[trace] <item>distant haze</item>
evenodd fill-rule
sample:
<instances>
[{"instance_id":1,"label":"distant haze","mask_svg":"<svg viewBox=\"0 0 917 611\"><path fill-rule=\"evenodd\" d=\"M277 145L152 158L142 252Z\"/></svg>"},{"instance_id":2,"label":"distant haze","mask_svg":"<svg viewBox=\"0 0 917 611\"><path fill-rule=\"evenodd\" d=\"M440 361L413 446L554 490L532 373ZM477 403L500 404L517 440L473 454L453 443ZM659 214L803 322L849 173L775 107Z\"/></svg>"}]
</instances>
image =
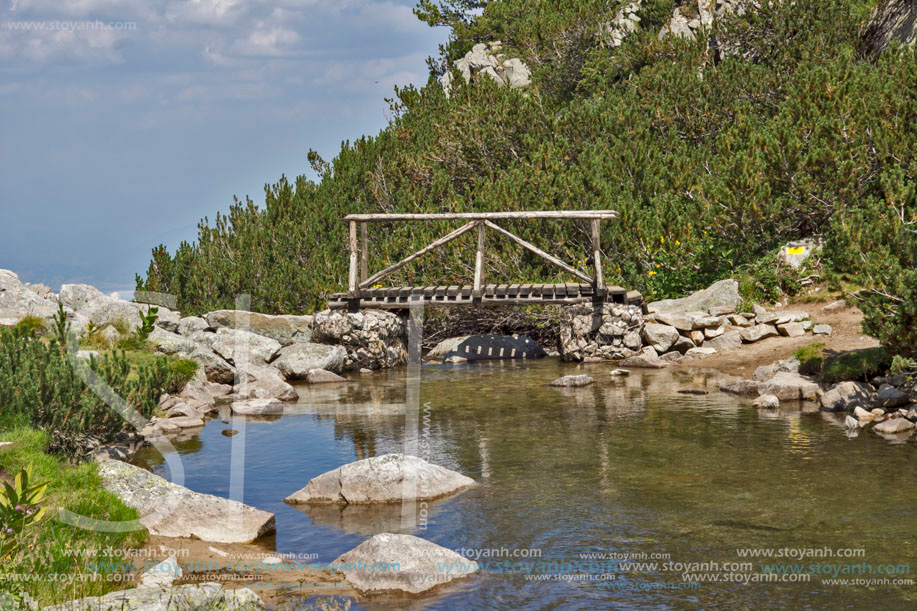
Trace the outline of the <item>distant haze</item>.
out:
<instances>
[{"instance_id":1,"label":"distant haze","mask_svg":"<svg viewBox=\"0 0 917 611\"><path fill-rule=\"evenodd\" d=\"M387 123L385 96L391 96L393 85L424 84L427 79L426 59L448 35L444 29L433 30L412 16L412 0L0 0L0 203L0 267L14 270L25 282L44 282L56 290L62 282L85 282L107 291L131 292L135 273L146 271L152 247L164 242L171 250L183 240L194 240L198 219L228 208L234 195L263 203L263 185L281 177L310 173L305 155L311 146L330 161L344 140L375 133Z\"/></svg>"}]
</instances>

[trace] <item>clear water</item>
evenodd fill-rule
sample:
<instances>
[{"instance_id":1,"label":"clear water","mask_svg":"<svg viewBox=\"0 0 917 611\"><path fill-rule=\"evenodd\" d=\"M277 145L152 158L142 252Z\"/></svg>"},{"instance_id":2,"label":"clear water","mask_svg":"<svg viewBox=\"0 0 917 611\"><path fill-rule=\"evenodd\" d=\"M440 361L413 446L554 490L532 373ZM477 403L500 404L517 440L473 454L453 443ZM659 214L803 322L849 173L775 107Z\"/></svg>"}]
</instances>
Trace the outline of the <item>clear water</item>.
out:
<instances>
[{"instance_id":1,"label":"clear water","mask_svg":"<svg viewBox=\"0 0 917 611\"><path fill-rule=\"evenodd\" d=\"M762 574L761 564L859 565L866 574L838 575L840 579L917 579L914 575L869 574L862 564L917 567L917 453L914 442L893 443L867 431L850 440L837 416L794 409L758 413L747 401L717 392L721 377L715 372L634 371L629 377L611 377L609 365L575 365L546 360L521 363L500 362L423 367L419 400L429 406L428 424L415 423L431 449L427 459L475 478L481 484L434 506L426 528L408 531L452 549L540 549L542 561L580 561L581 554L614 552L638 562L655 562L651 554L667 554L672 563L753 563L753 569L734 572ZM405 370L353 377L352 384L300 388L301 402L282 417L245 422L244 502L277 514L277 551L317 554L320 561L330 561L380 530L399 530L398 516L379 512L310 511L285 505L282 498L304 486L310 478L357 459L402 450L406 428L404 416L365 406L405 402ZM717 607L890 609L914 607L914 585L830 586L831 575L812 575L808 583L702 582L698 589L656 589L660 583L680 584L683 571L619 566L612 570L597 568L574 574L611 574L620 589L607 588L609 581L562 580L563 568L540 567L548 580L535 581L521 573L489 571L424 599L360 603L368 608L482 609L711 608ZM187 487L228 497L231 439L220 433L231 425L215 418L196 438L176 445L183 458ZM762 560L739 557L736 548L865 549L865 557ZM579 389L557 389L545 384L562 374L592 374L597 384ZM160 456L146 452L138 461L168 476ZM492 557L490 561L533 562L534 558ZM679 389L707 389L708 395L678 394ZM730 573L707 567L706 574Z\"/></svg>"}]
</instances>

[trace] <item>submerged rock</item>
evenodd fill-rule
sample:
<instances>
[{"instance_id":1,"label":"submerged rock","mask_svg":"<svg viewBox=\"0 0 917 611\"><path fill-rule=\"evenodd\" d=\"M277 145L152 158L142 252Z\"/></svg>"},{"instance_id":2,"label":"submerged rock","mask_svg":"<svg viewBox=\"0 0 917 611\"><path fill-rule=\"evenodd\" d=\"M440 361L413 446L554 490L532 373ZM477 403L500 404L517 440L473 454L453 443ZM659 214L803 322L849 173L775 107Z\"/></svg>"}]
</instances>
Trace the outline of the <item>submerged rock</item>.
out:
<instances>
[{"instance_id":1,"label":"submerged rock","mask_svg":"<svg viewBox=\"0 0 917 611\"><path fill-rule=\"evenodd\" d=\"M245 588L226 590L218 583L212 582L197 584L188 584L169 588L145 587L114 592L98 597L84 598L49 607L45 607L45 611L174 611L196 609L217 609L237 611L259 610L264 608L264 603L252 590Z\"/></svg>"},{"instance_id":2,"label":"submerged rock","mask_svg":"<svg viewBox=\"0 0 917 611\"><path fill-rule=\"evenodd\" d=\"M915 424L905 418L892 418L892 419L884 421L875 425L874 430L879 433L894 434L911 431L915 428Z\"/></svg>"},{"instance_id":3,"label":"submerged rock","mask_svg":"<svg viewBox=\"0 0 917 611\"><path fill-rule=\"evenodd\" d=\"M347 379L332 372L321 369L312 369L307 373L306 380L309 384L332 383L346 383Z\"/></svg>"},{"instance_id":4,"label":"submerged rock","mask_svg":"<svg viewBox=\"0 0 917 611\"><path fill-rule=\"evenodd\" d=\"M138 510L140 514L139 520L152 534L170 537L195 537L206 541L224 543L247 543L275 531L275 519L273 514L243 504L237 501L192 491L138 467L119 461L108 461L99 465L98 469L105 488L120 498L125 504Z\"/></svg>"},{"instance_id":5,"label":"submerged rock","mask_svg":"<svg viewBox=\"0 0 917 611\"><path fill-rule=\"evenodd\" d=\"M476 562L467 559L451 550L411 535L383 533L371 538L336 559L333 564L337 571L343 573L349 583L363 594L403 593L418 594L477 572L479 568ZM392 570L378 570L380 566L391 567Z\"/></svg>"},{"instance_id":6,"label":"submerged rock","mask_svg":"<svg viewBox=\"0 0 917 611\"><path fill-rule=\"evenodd\" d=\"M236 401L232 403L232 412L241 415L275 415L283 413L284 407L282 402L274 398L254 398L249 400Z\"/></svg>"},{"instance_id":7,"label":"submerged rock","mask_svg":"<svg viewBox=\"0 0 917 611\"><path fill-rule=\"evenodd\" d=\"M593 378L587 375L568 375L554 380L549 384L550 386L567 387L579 387L588 385L594 382Z\"/></svg>"},{"instance_id":8,"label":"submerged rock","mask_svg":"<svg viewBox=\"0 0 917 611\"><path fill-rule=\"evenodd\" d=\"M433 499L450 494L474 484L474 480L454 471L430 463L418 457L400 454L389 454L350 463L311 479L303 489L287 497L285 501L291 504L351 504L400 502L404 500L418 500Z\"/></svg>"}]
</instances>

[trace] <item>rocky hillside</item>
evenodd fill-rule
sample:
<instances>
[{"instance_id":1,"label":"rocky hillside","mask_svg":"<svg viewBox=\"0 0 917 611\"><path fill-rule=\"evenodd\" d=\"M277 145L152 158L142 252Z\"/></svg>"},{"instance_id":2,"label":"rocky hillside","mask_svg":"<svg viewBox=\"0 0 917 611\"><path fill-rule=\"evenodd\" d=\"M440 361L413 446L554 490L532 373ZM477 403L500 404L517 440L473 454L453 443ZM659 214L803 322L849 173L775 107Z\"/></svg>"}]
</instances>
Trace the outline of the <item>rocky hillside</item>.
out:
<instances>
[{"instance_id":1,"label":"rocky hillside","mask_svg":"<svg viewBox=\"0 0 917 611\"><path fill-rule=\"evenodd\" d=\"M238 201L212 223L202 221L197 241L170 252L159 246L138 288L175 294L183 311L197 313L233 306L235 293L252 293L254 311L301 314L323 308L328 294L344 288L347 263L342 215L357 212L615 208L621 220L606 224L602 238L608 281L639 290L652 299L679 296L725 277L740 277L745 298L795 289L799 279L777 265L776 251L785 242L815 236L825 243L822 257L803 272L839 286L861 286L869 331L900 352L912 351L917 341L917 264L914 153L917 148L913 3L896 0L755 3L742 1L602 0L421 0L415 13L430 24L452 28L450 41L430 63L431 77L425 87L398 89L390 102L393 119L379 134L346 143L331 162L310 151L309 159L320 180L282 178L266 188L266 208ZM465 244L456 243L406 269L393 283L463 283L473 269ZM445 225L380 227L371 234L371 268L380 269L445 232ZM586 268L587 227L543 221L510 227L520 235ZM507 243L489 243L488 277L558 281L555 270Z\"/></svg>"}]
</instances>

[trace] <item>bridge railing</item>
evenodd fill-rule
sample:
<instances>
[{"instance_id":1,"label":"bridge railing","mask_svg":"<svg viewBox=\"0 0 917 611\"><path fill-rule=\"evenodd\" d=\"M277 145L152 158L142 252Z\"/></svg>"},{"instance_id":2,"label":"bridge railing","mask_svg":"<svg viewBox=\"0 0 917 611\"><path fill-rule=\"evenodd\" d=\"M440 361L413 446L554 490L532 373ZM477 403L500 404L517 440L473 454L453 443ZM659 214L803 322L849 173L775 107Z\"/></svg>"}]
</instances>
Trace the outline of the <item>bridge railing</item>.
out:
<instances>
[{"instance_id":1,"label":"bridge railing","mask_svg":"<svg viewBox=\"0 0 917 611\"><path fill-rule=\"evenodd\" d=\"M601 260L600 221L615 219L618 214L612 210L591 210L587 211L538 211L410 214L356 214L345 216L343 220L349 224L349 243L350 259L348 293L351 298L357 298L359 290L368 288L418 258L473 230L477 230L477 244L475 256L475 271L472 295L476 300L481 297L484 278L485 244L485 231L491 229L569 273L593 285L594 292L597 297L605 297L606 289ZM581 220L590 220L593 264L593 274L590 276L498 225L493 221L506 220L526 220L530 219ZM440 221L444 220L464 220L468 222L394 264L372 275L368 274L368 223L376 222L413 221Z\"/></svg>"}]
</instances>

